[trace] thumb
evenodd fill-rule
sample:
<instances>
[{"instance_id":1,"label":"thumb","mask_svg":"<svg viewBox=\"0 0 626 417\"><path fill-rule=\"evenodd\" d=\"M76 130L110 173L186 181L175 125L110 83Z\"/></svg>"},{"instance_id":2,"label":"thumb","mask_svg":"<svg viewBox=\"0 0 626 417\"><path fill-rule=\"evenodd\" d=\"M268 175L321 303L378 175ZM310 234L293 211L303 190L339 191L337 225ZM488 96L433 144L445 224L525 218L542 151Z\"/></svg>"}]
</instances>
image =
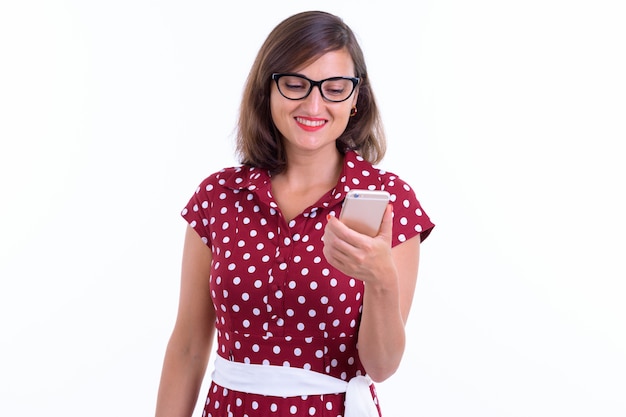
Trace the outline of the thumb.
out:
<instances>
[{"instance_id":1,"label":"thumb","mask_svg":"<svg viewBox=\"0 0 626 417\"><path fill-rule=\"evenodd\" d=\"M379 235L382 235L391 240L392 236L393 214L393 204L388 204L384 213L380 228Z\"/></svg>"}]
</instances>

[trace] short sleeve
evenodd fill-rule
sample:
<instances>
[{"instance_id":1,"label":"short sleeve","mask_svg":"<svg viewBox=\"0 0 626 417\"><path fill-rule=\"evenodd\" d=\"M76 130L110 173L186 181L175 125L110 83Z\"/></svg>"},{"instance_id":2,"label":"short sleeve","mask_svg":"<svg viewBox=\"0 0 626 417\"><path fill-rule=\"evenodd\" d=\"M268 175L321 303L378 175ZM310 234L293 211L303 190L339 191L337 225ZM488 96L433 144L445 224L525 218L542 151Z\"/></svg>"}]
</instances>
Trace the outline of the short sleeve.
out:
<instances>
[{"instance_id":1,"label":"short sleeve","mask_svg":"<svg viewBox=\"0 0 626 417\"><path fill-rule=\"evenodd\" d=\"M203 180L197 188L181 212L182 216L185 220L198 234L201 237L205 244L209 245L211 241L211 232L210 228L212 216L211 212L212 208L213 195L217 182L217 178L215 174Z\"/></svg>"},{"instance_id":2,"label":"short sleeve","mask_svg":"<svg viewBox=\"0 0 626 417\"><path fill-rule=\"evenodd\" d=\"M397 177L392 176L389 180L385 188L390 194L394 213L393 222L393 236L392 247L409 240L419 234L421 241L424 241L430 234L435 225L422 207L415 194L414 190L404 181Z\"/></svg>"}]
</instances>

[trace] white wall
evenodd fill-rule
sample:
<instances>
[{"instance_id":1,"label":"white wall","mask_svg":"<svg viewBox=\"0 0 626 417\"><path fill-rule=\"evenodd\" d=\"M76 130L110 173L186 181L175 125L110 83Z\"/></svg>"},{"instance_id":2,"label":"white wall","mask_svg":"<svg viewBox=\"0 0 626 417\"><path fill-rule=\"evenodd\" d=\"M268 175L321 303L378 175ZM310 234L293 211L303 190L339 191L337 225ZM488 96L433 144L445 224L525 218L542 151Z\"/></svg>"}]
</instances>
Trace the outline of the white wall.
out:
<instances>
[{"instance_id":1,"label":"white wall","mask_svg":"<svg viewBox=\"0 0 626 417\"><path fill-rule=\"evenodd\" d=\"M437 226L425 245L414 307L408 326L409 344L401 371L378 387L386 417L415 416L604 416L626 416L625 248L623 143L626 138L625 11L622 1L473 1L447 0L412 2L315 1L233 2L216 5L208 1L83 1L7 0L0 5L0 327L0 416L152 416L164 349L175 318L182 237L185 225L178 212L206 174L234 162L232 135L241 88L256 51L273 26L288 15L306 9L321 9L340 14L360 36L389 134L390 150L382 165L411 182Z\"/></svg>"}]
</instances>

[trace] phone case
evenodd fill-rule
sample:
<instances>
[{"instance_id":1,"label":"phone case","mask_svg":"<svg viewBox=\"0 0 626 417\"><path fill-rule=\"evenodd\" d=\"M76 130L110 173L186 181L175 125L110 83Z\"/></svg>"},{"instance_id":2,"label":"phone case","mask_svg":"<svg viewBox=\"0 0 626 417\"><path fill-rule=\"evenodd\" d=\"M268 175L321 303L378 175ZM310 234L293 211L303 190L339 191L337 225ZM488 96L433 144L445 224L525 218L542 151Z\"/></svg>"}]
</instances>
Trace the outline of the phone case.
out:
<instances>
[{"instance_id":1,"label":"phone case","mask_svg":"<svg viewBox=\"0 0 626 417\"><path fill-rule=\"evenodd\" d=\"M389 201L390 196L388 192L380 190L350 190L346 196L343 203L339 219L349 227L359 232L373 237L378 234L385 209Z\"/></svg>"}]
</instances>

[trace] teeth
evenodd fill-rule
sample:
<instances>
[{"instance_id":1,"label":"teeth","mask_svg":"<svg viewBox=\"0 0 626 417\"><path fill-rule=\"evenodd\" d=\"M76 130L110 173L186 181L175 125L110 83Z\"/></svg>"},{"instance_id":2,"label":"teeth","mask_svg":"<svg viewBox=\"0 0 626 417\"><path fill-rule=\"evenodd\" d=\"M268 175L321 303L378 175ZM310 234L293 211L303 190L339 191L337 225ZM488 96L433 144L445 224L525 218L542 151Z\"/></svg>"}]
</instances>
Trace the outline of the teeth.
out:
<instances>
[{"instance_id":1,"label":"teeth","mask_svg":"<svg viewBox=\"0 0 626 417\"><path fill-rule=\"evenodd\" d=\"M297 117L296 119L298 123L303 124L307 126L313 127L317 127L322 125L326 122L322 120L312 121L314 120L308 120L303 118Z\"/></svg>"}]
</instances>

